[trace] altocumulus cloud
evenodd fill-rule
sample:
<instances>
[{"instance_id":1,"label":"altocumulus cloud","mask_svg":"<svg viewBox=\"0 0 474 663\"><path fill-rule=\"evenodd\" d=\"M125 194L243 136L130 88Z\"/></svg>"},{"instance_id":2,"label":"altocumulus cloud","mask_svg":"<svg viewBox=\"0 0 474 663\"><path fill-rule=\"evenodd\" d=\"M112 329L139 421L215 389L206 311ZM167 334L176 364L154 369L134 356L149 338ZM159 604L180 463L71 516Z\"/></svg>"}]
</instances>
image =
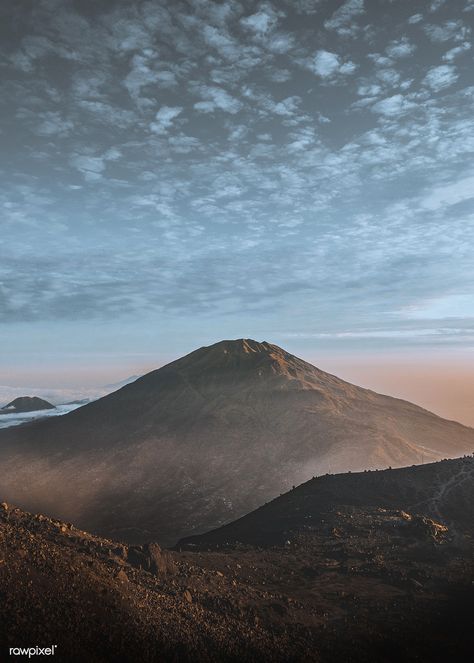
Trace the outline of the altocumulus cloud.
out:
<instances>
[{"instance_id":1,"label":"altocumulus cloud","mask_svg":"<svg viewBox=\"0 0 474 663\"><path fill-rule=\"evenodd\" d=\"M463 295L473 280L473 182L465 165L474 150L472 39L473 1L440 2L287 0L254 2L114 1L103 3L43 0L2 5L2 77L0 101L2 117L0 319L2 325L61 325L86 320L92 325L113 319L136 328L137 339L143 317L171 331L190 319L219 332L242 320L247 327L299 334L328 334L340 339L377 338L408 344L411 337L438 338L423 318L423 302ZM468 313L455 329L473 328ZM398 318L411 327L399 334ZM463 334L445 334L454 344ZM406 322L406 310L420 311ZM433 329L450 329L433 321Z\"/></svg>"}]
</instances>

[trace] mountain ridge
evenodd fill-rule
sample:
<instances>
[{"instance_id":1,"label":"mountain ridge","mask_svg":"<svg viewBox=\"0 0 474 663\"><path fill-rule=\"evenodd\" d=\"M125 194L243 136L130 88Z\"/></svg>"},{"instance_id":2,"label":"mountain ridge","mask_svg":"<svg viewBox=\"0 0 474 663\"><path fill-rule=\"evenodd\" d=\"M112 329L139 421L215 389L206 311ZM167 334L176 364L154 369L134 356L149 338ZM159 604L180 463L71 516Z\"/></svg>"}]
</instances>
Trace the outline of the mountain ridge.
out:
<instances>
[{"instance_id":1,"label":"mountain ridge","mask_svg":"<svg viewBox=\"0 0 474 663\"><path fill-rule=\"evenodd\" d=\"M205 549L209 546L244 544L255 545L280 545L300 532L319 527L326 521L328 513L340 508L346 510L389 509L403 509L417 516L426 516L447 525L452 535L464 538L472 534L474 518L474 455L427 464L391 469L328 475L313 478L287 492L239 519L210 532L185 538L176 544L176 548Z\"/></svg>"}]
</instances>

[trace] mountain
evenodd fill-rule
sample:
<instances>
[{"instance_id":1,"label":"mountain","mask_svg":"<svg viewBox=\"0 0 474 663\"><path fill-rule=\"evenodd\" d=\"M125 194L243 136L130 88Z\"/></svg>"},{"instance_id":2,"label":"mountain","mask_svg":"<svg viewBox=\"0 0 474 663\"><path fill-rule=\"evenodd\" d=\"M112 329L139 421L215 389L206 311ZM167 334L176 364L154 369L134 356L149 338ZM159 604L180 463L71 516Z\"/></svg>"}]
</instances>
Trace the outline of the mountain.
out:
<instances>
[{"instance_id":1,"label":"mountain","mask_svg":"<svg viewBox=\"0 0 474 663\"><path fill-rule=\"evenodd\" d=\"M299 532L305 532L328 522L328 514L340 508L351 511L375 509L382 510L402 509L408 512L425 515L448 524L451 534L474 536L474 456L466 457L418 466L380 471L331 475L314 478L236 521L208 533L184 539L177 544L177 548L202 548L235 544L268 545L281 544Z\"/></svg>"},{"instance_id":2,"label":"mountain","mask_svg":"<svg viewBox=\"0 0 474 663\"><path fill-rule=\"evenodd\" d=\"M45 410L55 409L55 406L44 399L37 397L22 396L24 397L18 397L0 409L0 414L23 413Z\"/></svg>"},{"instance_id":3,"label":"mountain","mask_svg":"<svg viewBox=\"0 0 474 663\"><path fill-rule=\"evenodd\" d=\"M55 644L59 660L101 663L118 661L152 663L163 661L251 662L396 663L467 661L472 657L473 546L474 458L465 458L418 467L317 479L286 494L261 509L222 530L218 540L215 533L182 551L167 551L152 543L135 547L94 536L67 523L23 511L3 502L0 508L0 648ZM456 504L452 517L461 519L453 528L427 516L425 509L434 505L420 502L409 512L400 506L414 499L417 485L423 499L429 494L443 514ZM254 539L259 526L272 533L273 542ZM242 542L231 542L227 534L237 527Z\"/></svg>"},{"instance_id":4,"label":"mountain","mask_svg":"<svg viewBox=\"0 0 474 663\"><path fill-rule=\"evenodd\" d=\"M271 344L242 339L234 341L224 341L205 347L144 376L117 391L64 416L0 431L0 494L27 509L51 514L100 534L133 542L156 540L169 546L183 536L211 529L251 511L282 492L319 474L401 466L470 453L474 447L474 429L438 417L412 404L359 388L324 372Z\"/></svg>"}]
</instances>

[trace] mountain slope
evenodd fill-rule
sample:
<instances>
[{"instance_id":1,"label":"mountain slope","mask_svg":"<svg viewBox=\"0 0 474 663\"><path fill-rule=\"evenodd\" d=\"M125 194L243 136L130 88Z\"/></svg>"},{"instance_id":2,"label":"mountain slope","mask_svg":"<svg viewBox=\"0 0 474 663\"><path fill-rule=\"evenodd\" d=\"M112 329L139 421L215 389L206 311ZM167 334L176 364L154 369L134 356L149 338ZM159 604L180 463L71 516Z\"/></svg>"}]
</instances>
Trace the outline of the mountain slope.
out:
<instances>
[{"instance_id":1,"label":"mountain slope","mask_svg":"<svg viewBox=\"0 0 474 663\"><path fill-rule=\"evenodd\" d=\"M238 522L206 537L183 551L162 551L158 545L129 546L88 534L73 525L24 512L8 504L0 503L0 650L25 645L55 643L58 660L99 663L122 661L156 663L183 661L231 662L303 662L400 663L464 661L472 659L473 544L474 518L465 517L462 535L427 517L422 504L413 512L376 505L378 500L403 503L414 487L429 495L429 482L449 484L456 477L464 488L455 493L456 517L473 510L474 458L466 458L419 467L357 475L347 474L308 482ZM255 541L255 531L262 525L282 540L261 548L262 539ZM237 526L247 545L229 543L228 532ZM455 495L447 488L437 502L442 511ZM363 506L370 495L375 504ZM341 507L340 499L354 505ZM324 518L307 518L318 513Z\"/></svg>"},{"instance_id":2,"label":"mountain slope","mask_svg":"<svg viewBox=\"0 0 474 663\"><path fill-rule=\"evenodd\" d=\"M330 521L330 514L340 509L356 512L360 510L377 509L382 512L389 509L403 509L411 513L430 517L448 525L452 535L472 537L474 533L474 456L466 457L418 466L390 470L322 476L311 480L288 492L256 510L229 524L205 534L184 539L177 544L177 548L219 546L238 543L257 545L280 544L297 533L319 528Z\"/></svg>"},{"instance_id":3,"label":"mountain slope","mask_svg":"<svg viewBox=\"0 0 474 663\"><path fill-rule=\"evenodd\" d=\"M438 417L414 405L353 386L289 354L273 344L244 340L225 341L200 349L131 383L118 391L62 417L0 431L0 494L28 509L49 513L101 534L131 541L157 540L168 545L182 536L209 529L247 513L285 490L320 473L407 465L471 452L474 447L474 430Z\"/></svg>"}]
</instances>

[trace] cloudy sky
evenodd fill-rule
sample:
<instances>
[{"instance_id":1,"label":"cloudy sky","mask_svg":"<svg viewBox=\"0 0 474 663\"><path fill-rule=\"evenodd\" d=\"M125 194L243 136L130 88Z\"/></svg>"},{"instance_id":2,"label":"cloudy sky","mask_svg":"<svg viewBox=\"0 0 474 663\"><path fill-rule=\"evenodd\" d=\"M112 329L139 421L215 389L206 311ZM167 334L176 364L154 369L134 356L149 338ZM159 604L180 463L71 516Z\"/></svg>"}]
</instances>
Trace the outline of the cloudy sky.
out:
<instances>
[{"instance_id":1,"label":"cloudy sky","mask_svg":"<svg viewBox=\"0 0 474 663\"><path fill-rule=\"evenodd\" d=\"M11 384L44 373L58 382L119 377L139 367L157 365L205 343L243 336L272 341L306 357L359 356L365 352L447 355L454 352L466 362L474 357L474 93L474 0L292 0L266 1L14 0L1 3L0 74L1 78L0 299L0 383Z\"/></svg>"}]
</instances>

